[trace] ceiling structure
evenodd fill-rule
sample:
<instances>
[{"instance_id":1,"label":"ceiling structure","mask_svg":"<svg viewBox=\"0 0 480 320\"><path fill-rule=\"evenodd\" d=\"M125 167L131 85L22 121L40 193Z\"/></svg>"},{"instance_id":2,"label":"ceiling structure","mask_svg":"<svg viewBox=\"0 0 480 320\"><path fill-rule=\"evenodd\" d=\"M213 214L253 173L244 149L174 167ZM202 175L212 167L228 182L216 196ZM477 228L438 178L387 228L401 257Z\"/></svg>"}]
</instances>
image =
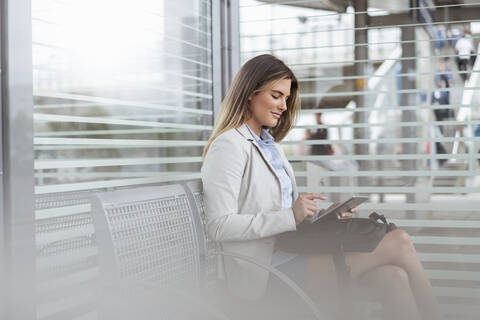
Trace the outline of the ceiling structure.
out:
<instances>
[{"instance_id":1,"label":"ceiling structure","mask_svg":"<svg viewBox=\"0 0 480 320\"><path fill-rule=\"evenodd\" d=\"M259 0L262 2L274 4L280 4L298 7L323 10L333 11L340 12L345 12L347 7L351 4L349 0L292 0Z\"/></svg>"},{"instance_id":2,"label":"ceiling structure","mask_svg":"<svg viewBox=\"0 0 480 320\"><path fill-rule=\"evenodd\" d=\"M274 4L280 4L306 8L341 12L345 12L350 5L351 7L354 0L258 0L262 2ZM408 12L409 8L409 1L387 0L367 0L369 8L376 9L381 9L395 13ZM439 6L469 4L478 3L478 0L425 0L426 3L431 3L427 6Z\"/></svg>"},{"instance_id":3,"label":"ceiling structure","mask_svg":"<svg viewBox=\"0 0 480 320\"><path fill-rule=\"evenodd\" d=\"M441 6L440 8L429 9L432 13L432 17L433 21L447 21L476 20L480 15L480 5L477 5L479 0L423 0L428 7ZM366 0L370 9L386 10L380 14L369 14L368 19L368 26L371 27L397 26L411 23L411 17L409 14L409 1L387 0ZM346 11L349 6L356 0L259 0L262 2L267 3L300 7L313 9L333 11L341 13Z\"/></svg>"}]
</instances>

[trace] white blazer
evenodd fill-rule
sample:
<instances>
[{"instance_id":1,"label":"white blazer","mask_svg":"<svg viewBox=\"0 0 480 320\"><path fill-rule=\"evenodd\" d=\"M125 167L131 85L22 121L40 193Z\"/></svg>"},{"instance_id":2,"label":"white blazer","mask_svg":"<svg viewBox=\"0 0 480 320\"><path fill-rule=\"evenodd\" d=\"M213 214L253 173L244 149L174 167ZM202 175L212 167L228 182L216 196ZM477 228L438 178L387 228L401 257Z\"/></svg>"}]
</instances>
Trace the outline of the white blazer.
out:
<instances>
[{"instance_id":1,"label":"white blazer","mask_svg":"<svg viewBox=\"0 0 480 320\"><path fill-rule=\"evenodd\" d=\"M271 264L275 241L275 235L283 232L297 230L292 208L282 210L282 201L281 184L268 160L245 124L238 128L230 130L218 136L212 143L204 160L201 172L207 222L207 232L210 239L221 243L224 250L249 256L266 264ZM269 273L250 263L232 258L224 258L224 264L228 286L231 292L245 299L258 299L264 295L268 281ZM298 195L293 170L281 149L276 145L282 157L286 171L292 181L294 197L294 202Z\"/></svg>"}]
</instances>

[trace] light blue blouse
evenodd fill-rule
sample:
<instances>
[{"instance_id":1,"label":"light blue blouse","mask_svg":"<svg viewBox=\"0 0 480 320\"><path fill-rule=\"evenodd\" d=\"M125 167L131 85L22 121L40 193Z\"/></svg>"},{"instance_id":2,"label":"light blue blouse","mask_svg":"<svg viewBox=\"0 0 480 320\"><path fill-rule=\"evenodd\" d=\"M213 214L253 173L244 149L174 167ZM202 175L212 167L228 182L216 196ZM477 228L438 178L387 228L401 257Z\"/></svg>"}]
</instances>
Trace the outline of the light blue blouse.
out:
<instances>
[{"instance_id":1,"label":"light blue blouse","mask_svg":"<svg viewBox=\"0 0 480 320\"><path fill-rule=\"evenodd\" d=\"M259 137L247 126L247 127L255 139L265 155L270 164L274 169L276 175L279 180L281 185L282 199L282 209L292 208L293 202L293 189L291 180L286 171L283 162L282 158L280 153L274 144L274 138L267 130L262 128L261 137Z\"/></svg>"}]
</instances>

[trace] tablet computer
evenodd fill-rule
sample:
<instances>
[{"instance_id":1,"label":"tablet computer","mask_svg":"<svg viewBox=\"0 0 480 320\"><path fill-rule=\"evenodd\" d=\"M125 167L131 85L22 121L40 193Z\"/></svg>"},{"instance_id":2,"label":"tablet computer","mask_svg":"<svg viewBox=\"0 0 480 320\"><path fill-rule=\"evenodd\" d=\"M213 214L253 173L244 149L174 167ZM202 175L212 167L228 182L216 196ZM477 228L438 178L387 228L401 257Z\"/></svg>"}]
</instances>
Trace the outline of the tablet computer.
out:
<instances>
[{"instance_id":1,"label":"tablet computer","mask_svg":"<svg viewBox=\"0 0 480 320\"><path fill-rule=\"evenodd\" d=\"M320 209L313 217L305 219L308 223L313 223L323 218L335 216L341 213L346 212L358 206L369 199L369 197L363 196L354 196L349 199L345 201L334 206L332 206L326 209Z\"/></svg>"}]
</instances>

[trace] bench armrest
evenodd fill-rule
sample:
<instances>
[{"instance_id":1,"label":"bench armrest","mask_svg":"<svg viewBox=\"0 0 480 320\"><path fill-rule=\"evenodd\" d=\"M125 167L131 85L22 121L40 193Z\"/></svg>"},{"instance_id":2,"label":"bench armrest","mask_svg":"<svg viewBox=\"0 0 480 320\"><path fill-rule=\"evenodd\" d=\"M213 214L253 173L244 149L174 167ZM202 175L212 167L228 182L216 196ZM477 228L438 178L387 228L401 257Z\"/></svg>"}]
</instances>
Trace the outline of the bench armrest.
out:
<instances>
[{"instance_id":1,"label":"bench armrest","mask_svg":"<svg viewBox=\"0 0 480 320\"><path fill-rule=\"evenodd\" d=\"M318 309L314 303L306 293L292 280L286 275L277 269L274 268L269 265L264 264L248 256L230 252L224 251L214 251L207 253L214 255L226 256L234 258L243 260L251 263L275 275L295 292L305 303L314 315L316 319L320 320L324 319L321 315Z\"/></svg>"}]
</instances>

